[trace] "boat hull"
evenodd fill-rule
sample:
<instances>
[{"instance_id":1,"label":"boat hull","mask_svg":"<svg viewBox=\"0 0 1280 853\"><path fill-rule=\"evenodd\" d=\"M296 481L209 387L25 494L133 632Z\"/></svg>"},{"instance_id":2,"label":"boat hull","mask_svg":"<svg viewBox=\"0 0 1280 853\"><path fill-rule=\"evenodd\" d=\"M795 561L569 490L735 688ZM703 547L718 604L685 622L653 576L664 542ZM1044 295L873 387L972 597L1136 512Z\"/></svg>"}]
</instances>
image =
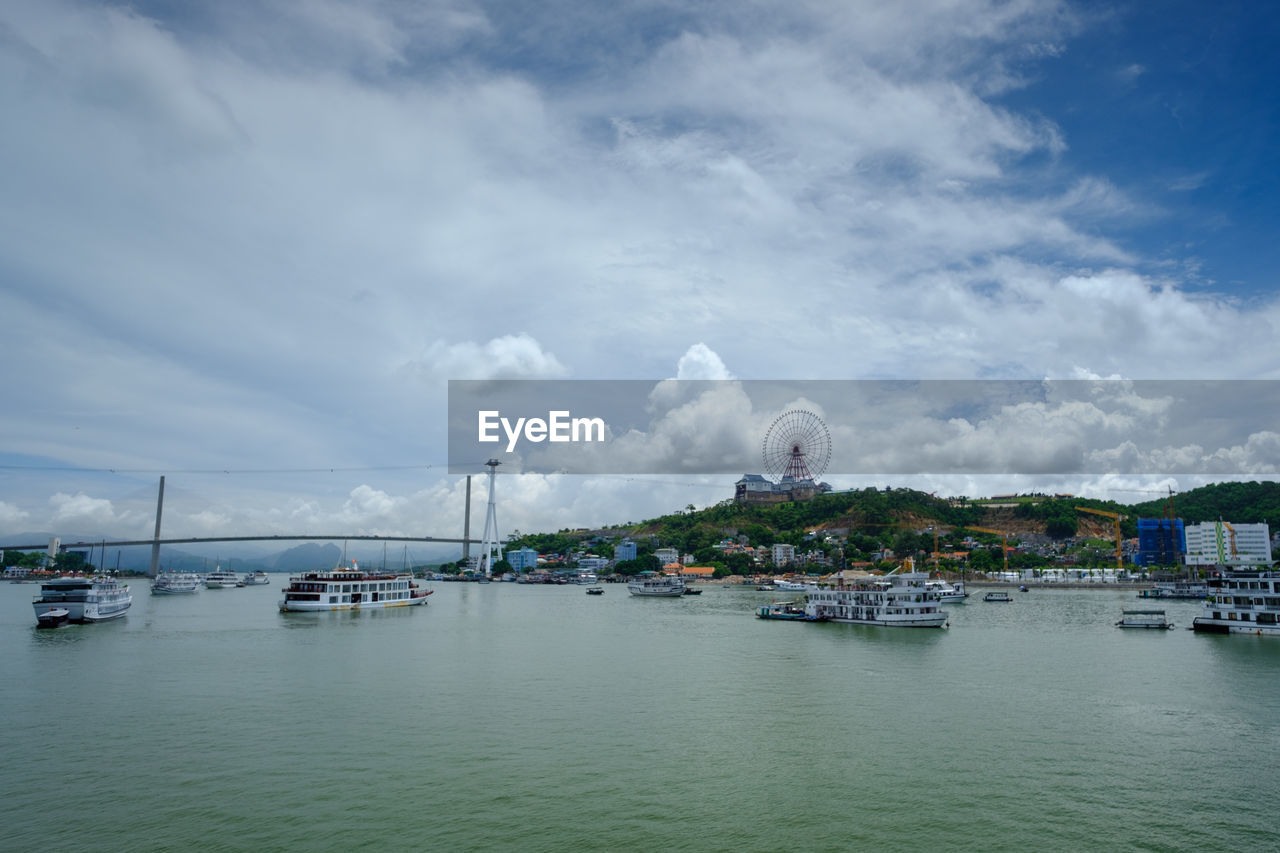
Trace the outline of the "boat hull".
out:
<instances>
[{"instance_id":1,"label":"boat hull","mask_svg":"<svg viewBox=\"0 0 1280 853\"><path fill-rule=\"evenodd\" d=\"M943 612L935 614L903 616L887 615L879 617L851 617L829 616L822 620L846 624L856 624L889 627L932 628L941 628L946 624L947 614Z\"/></svg>"},{"instance_id":2,"label":"boat hull","mask_svg":"<svg viewBox=\"0 0 1280 853\"><path fill-rule=\"evenodd\" d=\"M281 600L279 603L280 612L323 612L357 610L372 610L424 605L429 591L421 596L404 600L331 604L318 602Z\"/></svg>"},{"instance_id":3,"label":"boat hull","mask_svg":"<svg viewBox=\"0 0 1280 853\"><path fill-rule=\"evenodd\" d=\"M1207 617L1196 617L1193 621L1192 627L1194 632L1201 633L1226 634L1245 634L1259 636L1280 636L1280 625L1263 625L1252 623L1215 619Z\"/></svg>"},{"instance_id":4,"label":"boat hull","mask_svg":"<svg viewBox=\"0 0 1280 853\"><path fill-rule=\"evenodd\" d=\"M90 603L86 605L83 617L83 622L103 622L122 617L126 614L131 605L131 599L123 602L113 602L101 604Z\"/></svg>"}]
</instances>

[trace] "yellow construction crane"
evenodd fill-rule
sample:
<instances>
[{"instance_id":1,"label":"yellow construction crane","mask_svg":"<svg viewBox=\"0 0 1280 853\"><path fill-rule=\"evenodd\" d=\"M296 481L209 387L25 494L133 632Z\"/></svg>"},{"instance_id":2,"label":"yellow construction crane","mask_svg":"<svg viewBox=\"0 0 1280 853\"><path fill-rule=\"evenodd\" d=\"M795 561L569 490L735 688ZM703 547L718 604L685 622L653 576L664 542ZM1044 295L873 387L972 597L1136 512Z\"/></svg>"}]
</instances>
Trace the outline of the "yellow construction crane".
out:
<instances>
[{"instance_id":1,"label":"yellow construction crane","mask_svg":"<svg viewBox=\"0 0 1280 853\"><path fill-rule=\"evenodd\" d=\"M1220 525L1229 532L1229 545L1231 558L1232 562L1238 562L1238 554L1236 532L1233 526L1229 522L1221 521ZM1219 536L1218 547L1220 562L1225 563L1226 561L1222 559L1221 539Z\"/></svg>"},{"instance_id":2,"label":"yellow construction crane","mask_svg":"<svg viewBox=\"0 0 1280 853\"><path fill-rule=\"evenodd\" d=\"M1123 569L1123 563L1122 556L1120 522L1126 518L1123 515L1105 510L1096 509L1088 507L1076 506L1075 510L1112 518L1114 523L1115 546L1116 560L1116 569Z\"/></svg>"},{"instance_id":3,"label":"yellow construction crane","mask_svg":"<svg viewBox=\"0 0 1280 853\"><path fill-rule=\"evenodd\" d=\"M1009 549L1008 542L1008 532L969 525L961 525L962 529L971 530L1001 536L1003 541L1002 549L1003 553L1003 568L1006 573L1008 570L1008 553Z\"/></svg>"}]
</instances>

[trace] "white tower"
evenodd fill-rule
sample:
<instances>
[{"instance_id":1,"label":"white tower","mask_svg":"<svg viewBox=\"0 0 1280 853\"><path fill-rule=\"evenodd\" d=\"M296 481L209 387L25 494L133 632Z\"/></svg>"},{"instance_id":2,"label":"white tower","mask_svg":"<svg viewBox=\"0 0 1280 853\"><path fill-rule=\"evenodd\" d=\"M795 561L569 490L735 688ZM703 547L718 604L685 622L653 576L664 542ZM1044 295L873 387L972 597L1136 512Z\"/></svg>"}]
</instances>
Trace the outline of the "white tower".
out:
<instances>
[{"instance_id":1,"label":"white tower","mask_svg":"<svg viewBox=\"0 0 1280 853\"><path fill-rule=\"evenodd\" d=\"M501 463L496 459L490 459L485 463L489 468L489 483L488 504L484 531L477 569L486 577L491 577L493 564L503 559L502 549L500 544L496 519L495 488L495 480L496 468ZM492 556L496 550L496 557Z\"/></svg>"}]
</instances>

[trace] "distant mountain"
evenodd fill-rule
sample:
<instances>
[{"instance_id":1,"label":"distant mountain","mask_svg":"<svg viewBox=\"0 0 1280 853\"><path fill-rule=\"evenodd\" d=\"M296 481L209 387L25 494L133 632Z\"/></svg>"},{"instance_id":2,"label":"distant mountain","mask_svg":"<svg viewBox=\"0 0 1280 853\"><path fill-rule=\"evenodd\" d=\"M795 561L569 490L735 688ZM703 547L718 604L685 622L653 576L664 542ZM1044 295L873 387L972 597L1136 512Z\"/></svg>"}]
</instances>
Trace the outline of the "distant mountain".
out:
<instances>
[{"instance_id":1,"label":"distant mountain","mask_svg":"<svg viewBox=\"0 0 1280 853\"><path fill-rule=\"evenodd\" d=\"M290 572L309 570L327 570L338 566L342 559L342 549L333 544L325 544L305 543L282 552L266 561L269 566L269 571Z\"/></svg>"}]
</instances>

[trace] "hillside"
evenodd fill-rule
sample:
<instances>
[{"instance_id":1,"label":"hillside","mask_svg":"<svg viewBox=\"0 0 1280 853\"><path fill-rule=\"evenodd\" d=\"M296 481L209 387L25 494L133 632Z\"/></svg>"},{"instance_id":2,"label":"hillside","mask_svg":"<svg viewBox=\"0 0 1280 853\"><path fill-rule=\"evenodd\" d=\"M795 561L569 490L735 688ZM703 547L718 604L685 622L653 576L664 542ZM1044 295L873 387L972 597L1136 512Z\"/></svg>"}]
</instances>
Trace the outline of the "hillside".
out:
<instances>
[{"instance_id":1,"label":"hillside","mask_svg":"<svg viewBox=\"0 0 1280 853\"><path fill-rule=\"evenodd\" d=\"M1136 536L1136 519L1165 516L1165 498L1133 504L1065 497L1047 497L993 505L974 503L965 498L945 499L910 489L867 489L823 495L807 502L763 506L727 502L701 510L678 511L631 526L621 526L599 531L567 531L523 537L518 541L544 552L594 538L656 538L659 543L694 554L732 535L746 536L751 545L766 546L779 542L801 545L808 541L821 541L823 530L858 538L864 550L876 544L889 546L900 537L922 531L931 539L936 528L940 546L968 535L987 536L972 528L986 528L1016 535L1041 534L1057 540L1073 536L1109 539L1114 537L1114 521L1104 513L1122 514L1121 532L1124 537ZM1172 497L1175 515L1188 523L1225 519L1246 524L1280 518L1280 482L1231 482L1204 486ZM1081 513L1078 507L1088 507L1104 514Z\"/></svg>"}]
</instances>

